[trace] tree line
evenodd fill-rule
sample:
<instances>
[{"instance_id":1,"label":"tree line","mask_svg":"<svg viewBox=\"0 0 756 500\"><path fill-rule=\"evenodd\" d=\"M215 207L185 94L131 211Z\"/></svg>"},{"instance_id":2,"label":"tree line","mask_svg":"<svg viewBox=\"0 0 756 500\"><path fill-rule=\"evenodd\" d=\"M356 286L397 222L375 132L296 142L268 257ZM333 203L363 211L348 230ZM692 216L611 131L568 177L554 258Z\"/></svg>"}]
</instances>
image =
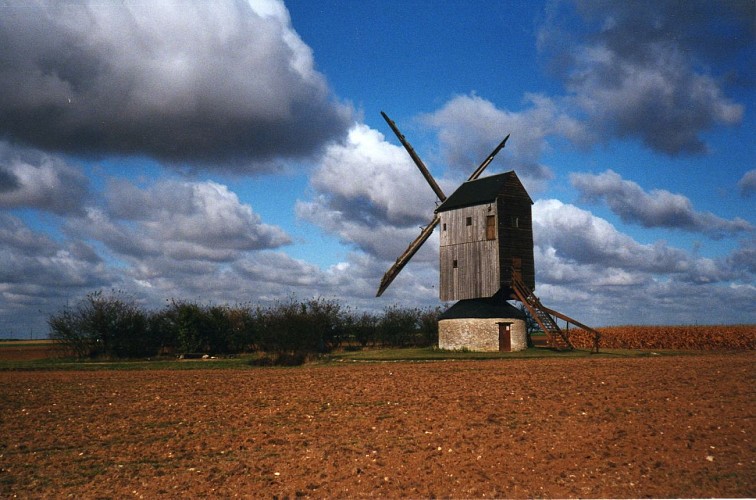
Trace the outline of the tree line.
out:
<instances>
[{"instance_id":1,"label":"tree line","mask_svg":"<svg viewBox=\"0 0 756 500\"><path fill-rule=\"evenodd\" d=\"M89 294L75 305L52 314L48 319L50 338L58 341L78 358L108 357L113 358L130 358L193 353L224 355L254 352L299 354L323 354L342 348L357 348L376 345L402 347L436 345L438 340L438 319L441 308L412 308L395 305L386 308L380 313L358 312L333 300L318 298L303 300L290 299L271 306L249 304L233 305L204 305L196 302L172 300L160 310L144 310L133 298L122 292L105 293L98 291Z\"/></svg>"}]
</instances>

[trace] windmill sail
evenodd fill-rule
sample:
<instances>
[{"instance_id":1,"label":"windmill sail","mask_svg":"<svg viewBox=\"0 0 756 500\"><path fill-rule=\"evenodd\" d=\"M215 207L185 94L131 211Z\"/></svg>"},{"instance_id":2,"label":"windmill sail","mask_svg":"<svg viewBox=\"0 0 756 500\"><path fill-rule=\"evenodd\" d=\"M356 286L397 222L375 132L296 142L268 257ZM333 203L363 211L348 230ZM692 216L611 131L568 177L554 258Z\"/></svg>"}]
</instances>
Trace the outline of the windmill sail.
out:
<instances>
[{"instance_id":1,"label":"windmill sail","mask_svg":"<svg viewBox=\"0 0 756 500\"><path fill-rule=\"evenodd\" d=\"M384 275L382 279L376 296L380 297L386 289L392 282L406 264L414 255L431 235L433 231L440 221L440 216L436 214L430 224L425 227L420 234L408 247L405 251L396 261L392 266Z\"/></svg>"},{"instance_id":2,"label":"windmill sail","mask_svg":"<svg viewBox=\"0 0 756 500\"><path fill-rule=\"evenodd\" d=\"M380 297L407 263L415 254L429 237L440 221L440 216L436 213L432 220L384 275L382 279L376 296ZM395 124L385 113L381 111L381 114L405 148L441 202L446 201L446 196L436 182L425 165ZM488 166L500 150L504 148L509 136L508 134L502 141L471 175L467 181L476 180Z\"/></svg>"},{"instance_id":3,"label":"windmill sail","mask_svg":"<svg viewBox=\"0 0 756 500\"><path fill-rule=\"evenodd\" d=\"M471 175L468 180L469 181L475 180L479 177L492 161L499 151L505 147L507 141L511 134L508 134L502 141Z\"/></svg>"},{"instance_id":4,"label":"windmill sail","mask_svg":"<svg viewBox=\"0 0 756 500\"><path fill-rule=\"evenodd\" d=\"M423 162L419 157L413 148L405 138L396 125L385 113L381 111L381 114L390 127L404 147L427 181L442 203L446 198L446 196L436 182Z\"/></svg>"}]
</instances>

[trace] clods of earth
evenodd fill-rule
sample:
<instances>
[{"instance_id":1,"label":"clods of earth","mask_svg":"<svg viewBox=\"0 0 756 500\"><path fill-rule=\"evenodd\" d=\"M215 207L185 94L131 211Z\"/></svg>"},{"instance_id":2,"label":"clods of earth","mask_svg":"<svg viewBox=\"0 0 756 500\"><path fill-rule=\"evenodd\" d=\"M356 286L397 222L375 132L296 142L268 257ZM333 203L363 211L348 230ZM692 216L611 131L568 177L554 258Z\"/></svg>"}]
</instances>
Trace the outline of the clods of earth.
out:
<instances>
[{"instance_id":1,"label":"clods of earth","mask_svg":"<svg viewBox=\"0 0 756 500\"><path fill-rule=\"evenodd\" d=\"M754 370L756 353L747 353L639 358L538 359L415 363L338 364L295 368L252 368L244 370L144 371L37 371L0 373L0 497L135 497L395 497L752 497L756 495Z\"/></svg>"}]
</instances>

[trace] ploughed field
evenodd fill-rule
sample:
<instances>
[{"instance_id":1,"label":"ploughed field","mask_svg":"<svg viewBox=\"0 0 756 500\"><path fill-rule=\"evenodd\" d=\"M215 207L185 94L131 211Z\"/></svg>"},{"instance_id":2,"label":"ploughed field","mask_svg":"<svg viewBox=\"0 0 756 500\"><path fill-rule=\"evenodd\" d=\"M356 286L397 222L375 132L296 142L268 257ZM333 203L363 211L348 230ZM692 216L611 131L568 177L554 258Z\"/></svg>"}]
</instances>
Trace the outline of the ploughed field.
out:
<instances>
[{"instance_id":1,"label":"ploughed field","mask_svg":"<svg viewBox=\"0 0 756 500\"><path fill-rule=\"evenodd\" d=\"M560 358L416 363L347 363L289 368L171 371L0 371L0 497L146 497L210 496L413 497L752 497L756 494L755 355L754 351L681 356Z\"/></svg>"}]
</instances>

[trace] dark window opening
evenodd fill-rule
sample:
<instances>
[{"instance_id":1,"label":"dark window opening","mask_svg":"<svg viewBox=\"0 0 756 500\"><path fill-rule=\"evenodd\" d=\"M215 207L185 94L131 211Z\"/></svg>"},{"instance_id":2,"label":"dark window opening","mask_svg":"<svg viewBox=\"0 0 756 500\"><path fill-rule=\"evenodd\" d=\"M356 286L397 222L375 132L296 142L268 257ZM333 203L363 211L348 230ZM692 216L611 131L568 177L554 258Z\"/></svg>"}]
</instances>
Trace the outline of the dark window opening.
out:
<instances>
[{"instance_id":1,"label":"dark window opening","mask_svg":"<svg viewBox=\"0 0 756 500\"><path fill-rule=\"evenodd\" d=\"M466 226L471 226L472 224L472 217L466 217Z\"/></svg>"},{"instance_id":2,"label":"dark window opening","mask_svg":"<svg viewBox=\"0 0 756 500\"><path fill-rule=\"evenodd\" d=\"M447 229L447 224L445 223L443 223L442 228L443 231L446 231Z\"/></svg>"},{"instance_id":3,"label":"dark window opening","mask_svg":"<svg viewBox=\"0 0 756 500\"><path fill-rule=\"evenodd\" d=\"M511 217L511 227L515 228L519 228L519 218L517 217Z\"/></svg>"},{"instance_id":4,"label":"dark window opening","mask_svg":"<svg viewBox=\"0 0 756 500\"><path fill-rule=\"evenodd\" d=\"M486 217L486 240L496 240L496 218L493 214Z\"/></svg>"},{"instance_id":5,"label":"dark window opening","mask_svg":"<svg viewBox=\"0 0 756 500\"><path fill-rule=\"evenodd\" d=\"M453 260L452 265L453 263L453 268L458 268L458 262L455 258L455 260Z\"/></svg>"}]
</instances>

